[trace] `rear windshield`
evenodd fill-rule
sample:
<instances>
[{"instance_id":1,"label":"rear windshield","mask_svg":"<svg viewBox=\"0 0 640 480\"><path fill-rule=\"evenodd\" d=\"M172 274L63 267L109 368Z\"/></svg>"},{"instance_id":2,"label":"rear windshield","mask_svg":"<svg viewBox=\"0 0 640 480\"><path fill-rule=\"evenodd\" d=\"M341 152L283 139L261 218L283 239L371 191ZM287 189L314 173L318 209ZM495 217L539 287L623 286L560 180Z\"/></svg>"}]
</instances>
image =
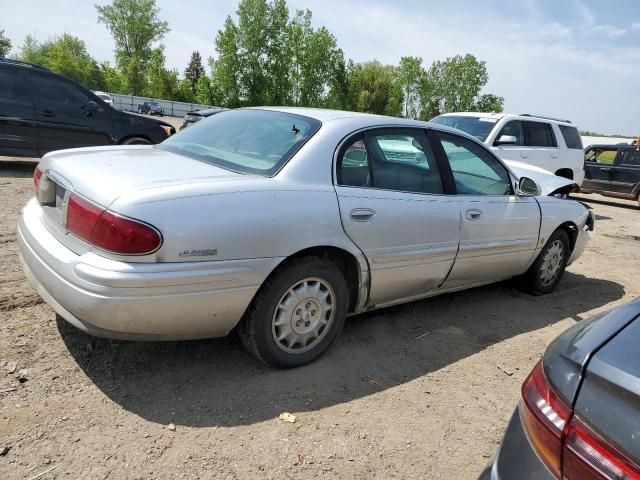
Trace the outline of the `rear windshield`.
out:
<instances>
[{"instance_id":1,"label":"rear windshield","mask_svg":"<svg viewBox=\"0 0 640 480\"><path fill-rule=\"evenodd\" d=\"M498 119L487 117L459 116L450 115L439 116L431 120L431 122L455 128L475 137L483 143L497 122Z\"/></svg>"},{"instance_id":2,"label":"rear windshield","mask_svg":"<svg viewBox=\"0 0 640 480\"><path fill-rule=\"evenodd\" d=\"M205 121L199 122L164 141L158 148L187 156L240 173L249 173L270 176L276 173L320 127L321 123L315 119L281 112L253 109L243 109L222 112L212 116Z\"/></svg>"}]
</instances>

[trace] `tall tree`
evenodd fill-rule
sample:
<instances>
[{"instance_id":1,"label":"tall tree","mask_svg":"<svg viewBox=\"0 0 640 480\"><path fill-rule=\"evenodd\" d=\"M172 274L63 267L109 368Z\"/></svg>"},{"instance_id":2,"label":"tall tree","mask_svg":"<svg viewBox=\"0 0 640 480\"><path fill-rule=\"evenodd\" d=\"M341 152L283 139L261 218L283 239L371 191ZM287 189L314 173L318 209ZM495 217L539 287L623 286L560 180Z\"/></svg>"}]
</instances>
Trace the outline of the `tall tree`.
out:
<instances>
[{"instance_id":1,"label":"tall tree","mask_svg":"<svg viewBox=\"0 0 640 480\"><path fill-rule=\"evenodd\" d=\"M192 90L195 94L196 90L196 85L199 79L205 72L200 53L197 51L192 52L190 61L185 71L185 78L187 78L191 84Z\"/></svg>"},{"instance_id":2,"label":"tall tree","mask_svg":"<svg viewBox=\"0 0 640 480\"><path fill-rule=\"evenodd\" d=\"M350 74L349 86L351 108L358 111L395 116L400 116L402 112L402 93L400 85L396 77L396 68L390 65L383 65L376 60L353 65Z\"/></svg>"},{"instance_id":3,"label":"tall tree","mask_svg":"<svg viewBox=\"0 0 640 480\"><path fill-rule=\"evenodd\" d=\"M159 10L155 0L113 0L111 4L101 6L95 5L98 12L98 21L105 24L115 41L115 48L116 62L124 77L126 86L130 93L139 94L144 87L144 73L147 63L151 57L153 43L162 39L170 30L167 22L159 19Z\"/></svg>"},{"instance_id":4,"label":"tall tree","mask_svg":"<svg viewBox=\"0 0 640 480\"><path fill-rule=\"evenodd\" d=\"M404 102L403 107L403 117L414 119L419 115L420 103L419 92L425 73L422 67L422 58L416 57L401 57L398 69L398 81L403 93Z\"/></svg>"},{"instance_id":5,"label":"tall tree","mask_svg":"<svg viewBox=\"0 0 640 480\"><path fill-rule=\"evenodd\" d=\"M220 102L227 107L234 108L239 107L243 96L241 84L241 75L240 58L238 50L238 28L229 15L225 21L223 29L219 31L215 41L216 49L218 53L218 58L213 62L211 62L212 70L212 77L216 85L224 92Z\"/></svg>"},{"instance_id":6,"label":"tall tree","mask_svg":"<svg viewBox=\"0 0 640 480\"><path fill-rule=\"evenodd\" d=\"M457 56L434 62L426 74L421 91L422 103L422 118L429 119L442 113L472 110L479 108L502 109L502 98L493 95L484 98L479 94L488 81L488 75L485 61L479 61L471 53L464 56Z\"/></svg>"},{"instance_id":7,"label":"tall tree","mask_svg":"<svg viewBox=\"0 0 640 480\"><path fill-rule=\"evenodd\" d=\"M10 52L12 47L12 43L10 39L4 35L4 30L0 30L0 57L6 57L9 53Z\"/></svg>"}]
</instances>

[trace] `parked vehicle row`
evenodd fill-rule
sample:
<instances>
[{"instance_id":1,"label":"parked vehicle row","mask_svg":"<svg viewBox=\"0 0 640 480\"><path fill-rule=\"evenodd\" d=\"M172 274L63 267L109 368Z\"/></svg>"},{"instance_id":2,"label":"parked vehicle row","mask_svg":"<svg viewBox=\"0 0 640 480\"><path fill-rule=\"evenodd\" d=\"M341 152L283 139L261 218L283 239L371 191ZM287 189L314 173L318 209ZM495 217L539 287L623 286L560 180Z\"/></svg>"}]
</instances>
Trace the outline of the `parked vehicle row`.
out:
<instances>
[{"instance_id":1,"label":"parked vehicle row","mask_svg":"<svg viewBox=\"0 0 640 480\"><path fill-rule=\"evenodd\" d=\"M76 82L41 67L9 59L0 59L0 155L15 156L42 156L48 152L67 148L118 144L123 145L159 143L176 132L170 124L115 110L102 99Z\"/></svg>"},{"instance_id":2,"label":"parked vehicle row","mask_svg":"<svg viewBox=\"0 0 640 480\"><path fill-rule=\"evenodd\" d=\"M518 175L475 138L442 125L373 115L298 108L255 108L228 111L199 122L156 146L91 148L50 153L43 158L34 176L38 196L25 207L17 233L26 276L45 301L62 317L87 333L113 338L162 340L224 336L237 327L247 349L257 358L279 368L306 364L323 354L338 336L347 315L515 277L527 291L540 295L554 290L566 267L583 252L595 219L581 203L542 195L541 183L571 182L548 173L536 172L538 181Z\"/></svg>"}]
</instances>

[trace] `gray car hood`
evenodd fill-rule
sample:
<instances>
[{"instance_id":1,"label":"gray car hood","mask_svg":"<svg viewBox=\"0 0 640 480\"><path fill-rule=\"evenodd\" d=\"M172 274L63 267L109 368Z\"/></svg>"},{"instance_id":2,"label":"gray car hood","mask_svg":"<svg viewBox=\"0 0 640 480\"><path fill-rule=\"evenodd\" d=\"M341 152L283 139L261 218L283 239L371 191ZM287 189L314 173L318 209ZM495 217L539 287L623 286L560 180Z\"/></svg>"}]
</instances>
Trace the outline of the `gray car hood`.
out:
<instances>
[{"instance_id":1,"label":"gray car hood","mask_svg":"<svg viewBox=\"0 0 640 480\"><path fill-rule=\"evenodd\" d=\"M571 187L577 188L579 186L572 180L557 176L548 171L536 166L516 161L508 160L504 160L504 162L511 170L517 178L526 177L530 178L538 183L541 189L541 195L550 195L560 189Z\"/></svg>"}]
</instances>

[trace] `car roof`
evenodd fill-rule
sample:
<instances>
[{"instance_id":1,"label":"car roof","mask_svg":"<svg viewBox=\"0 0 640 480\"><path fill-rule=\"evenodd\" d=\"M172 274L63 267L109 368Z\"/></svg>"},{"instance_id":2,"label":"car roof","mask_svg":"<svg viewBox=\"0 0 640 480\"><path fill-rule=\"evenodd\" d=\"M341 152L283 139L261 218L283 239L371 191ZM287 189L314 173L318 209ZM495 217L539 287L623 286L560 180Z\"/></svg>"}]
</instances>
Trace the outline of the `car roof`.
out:
<instances>
[{"instance_id":1,"label":"car roof","mask_svg":"<svg viewBox=\"0 0 640 480\"><path fill-rule=\"evenodd\" d=\"M575 127L570 120L567 120L545 116L532 114L521 114L486 112L448 112L439 116L465 116L472 117L489 118L497 120L504 118L517 119L531 121L541 121L552 122L564 125Z\"/></svg>"},{"instance_id":2,"label":"car roof","mask_svg":"<svg viewBox=\"0 0 640 480\"><path fill-rule=\"evenodd\" d=\"M188 114L192 115L209 116L225 111L229 110L228 109L220 107L218 108L213 108L189 111Z\"/></svg>"},{"instance_id":3,"label":"car roof","mask_svg":"<svg viewBox=\"0 0 640 480\"><path fill-rule=\"evenodd\" d=\"M357 118L373 120L403 120L407 122L412 122L411 120L401 119L397 117L391 117L367 113L346 111L306 107L294 107L272 106L263 106L259 107L248 107L250 108L275 111L303 116L315 119L322 122L326 122L340 119L353 118Z\"/></svg>"}]
</instances>

